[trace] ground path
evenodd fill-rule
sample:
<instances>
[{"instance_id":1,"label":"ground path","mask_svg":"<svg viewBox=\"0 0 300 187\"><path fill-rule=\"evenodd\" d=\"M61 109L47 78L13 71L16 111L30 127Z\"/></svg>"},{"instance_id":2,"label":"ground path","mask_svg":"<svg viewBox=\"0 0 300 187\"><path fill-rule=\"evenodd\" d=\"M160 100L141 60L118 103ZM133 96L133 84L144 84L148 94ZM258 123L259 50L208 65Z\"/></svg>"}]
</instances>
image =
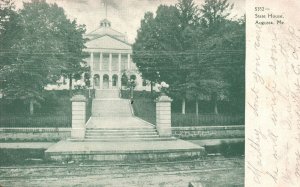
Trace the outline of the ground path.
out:
<instances>
[{"instance_id":1,"label":"ground path","mask_svg":"<svg viewBox=\"0 0 300 187\"><path fill-rule=\"evenodd\" d=\"M188 186L188 183L191 182L205 186L243 186L244 176L244 157L227 158L221 157L209 157L205 160L191 161L164 162L160 163L143 163L123 164L103 163L99 162L95 163L77 163L61 165L34 165L26 166L0 167L0 184L3 186L131 186L184 186Z\"/></svg>"}]
</instances>

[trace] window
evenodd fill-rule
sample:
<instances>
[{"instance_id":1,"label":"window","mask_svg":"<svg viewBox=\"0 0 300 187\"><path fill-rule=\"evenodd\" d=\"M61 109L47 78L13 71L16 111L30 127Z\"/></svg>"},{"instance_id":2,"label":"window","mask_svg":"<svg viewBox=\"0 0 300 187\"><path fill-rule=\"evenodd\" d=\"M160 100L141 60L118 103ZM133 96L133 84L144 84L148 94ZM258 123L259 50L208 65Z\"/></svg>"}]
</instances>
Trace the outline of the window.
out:
<instances>
[{"instance_id":1,"label":"window","mask_svg":"<svg viewBox=\"0 0 300 187\"><path fill-rule=\"evenodd\" d=\"M117 86L118 80L118 76L117 75L113 75L112 78L112 86Z\"/></svg>"},{"instance_id":2,"label":"window","mask_svg":"<svg viewBox=\"0 0 300 187\"><path fill-rule=\"evenodd\" d=\"M136 80L136 75L131 75L130 78L130 80Z\"/></svg>"}]
</instances>

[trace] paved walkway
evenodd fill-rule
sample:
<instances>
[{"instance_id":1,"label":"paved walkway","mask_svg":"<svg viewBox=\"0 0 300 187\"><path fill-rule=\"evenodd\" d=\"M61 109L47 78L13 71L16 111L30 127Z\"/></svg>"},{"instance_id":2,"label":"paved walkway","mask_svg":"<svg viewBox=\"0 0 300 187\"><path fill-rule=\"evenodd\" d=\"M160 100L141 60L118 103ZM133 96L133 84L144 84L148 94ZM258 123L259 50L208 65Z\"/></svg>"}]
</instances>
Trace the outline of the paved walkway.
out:
<instances>
[{"instance_id":1,"label":"paved walkway","mask_svg":"<svg viewBox=\"0 0 300 187\"><path fill-rule=\"evenodd\" d=\"M0 149L46 149L55 144L55 142L13 142L9 143L0 143Z\"/></svg>"},{"instance_id":2,"label":"paved walkway","mask_svg":"<svg viewBox=\"0 0 300 187\"><path fill-rule=\"evenodd\" d=\"M90 153L91 151L96 152L114 153L121 152L125 153L136 152L144 152L163 151L168 152L166 151L186 150L188 151L196 149L197 150L201 149L199 146L190 142L181 140L177 140L165 141L143 141L121 142L81 142L61 141L54 145L49 148L46 152L50 152L55 153L55 152L74 153L76 152L77 154L82 153ZM204 148L203 149L204 152Z\"/></svg>"},{"instance_id":3,"label":"paved walkway","mask_svg":"<svg viewBox=\"0 0 300 187\"><path fill-rule=\"evenodd\" d=\"M55 142L10 142L8 143L0 143L0 149L22 149L20 148L29 149L46 149L55 144ZM240 142L246 140L243 138L236 138L234 139L216 139L198 140L187 140L187 142L191 142L198 145L203 146L208 146L221 144L222 141L229 142ZM153 145L154 147L154 143L156 142L147 142ZM129 145L133 146L134 144L127 142L128 144ZM112 144L108 146L117 146L112 143ZM178 142L176 145L177 146L179 146ZM118 149L120 147L122 147L118 145Z\"/></svg>"}]
</instances>

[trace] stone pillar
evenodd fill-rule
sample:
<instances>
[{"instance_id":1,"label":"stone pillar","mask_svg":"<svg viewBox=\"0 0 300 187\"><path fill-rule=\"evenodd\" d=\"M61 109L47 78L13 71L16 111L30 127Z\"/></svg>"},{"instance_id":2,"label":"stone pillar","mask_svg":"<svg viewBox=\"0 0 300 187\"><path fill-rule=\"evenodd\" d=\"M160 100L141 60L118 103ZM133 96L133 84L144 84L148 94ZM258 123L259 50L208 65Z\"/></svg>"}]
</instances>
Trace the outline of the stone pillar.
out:
<instances>
[{"instance_id":1,"label":"stone pillar","mask_svg":"<svg viewBox=\"0 0 300 187\"><path fill-rule=\"evenodd\" d=\"M169 97L165 95L162 95L157 98L155 102L156 102L156 128L158 132L159 136L166 137L170 136L172 135L171 126L171 105L172 99Z\"/></svg>"},{"instance_id":2,"label":"stone pillar","mask_svg":"<svg viewBox=\"0 0 300 187\"><path fill-rule=\"evenodd\" d=\"M74 139L84 139L85 135L85 131L86 115L86 98L82 95L76 95L71 98L72 103L72 123L71 138Z\"/></svg>"}]
</instances>

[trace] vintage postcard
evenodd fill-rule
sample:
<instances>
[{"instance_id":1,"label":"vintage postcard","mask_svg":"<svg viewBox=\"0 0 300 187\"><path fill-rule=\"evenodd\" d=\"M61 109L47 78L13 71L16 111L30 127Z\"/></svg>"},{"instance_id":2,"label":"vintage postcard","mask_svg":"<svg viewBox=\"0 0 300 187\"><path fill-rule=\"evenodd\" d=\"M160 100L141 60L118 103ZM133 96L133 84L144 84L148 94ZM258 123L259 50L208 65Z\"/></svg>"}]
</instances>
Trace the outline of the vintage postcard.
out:
<instances>
[{"instance_id":1,"label":"vintage postcard","mask_svg":"<svg viewBox=\"0 0 300 187\"><path fill-rule=\"evenodd\" d=\"M0 186L129 186L170 186L203 187L262 186L273 187L300 186L300 118L300 66L299 62L300 24L297 14L300 4L297 0L262 0L258 1L252 0L0 0Z\"/></svg>"}]
</instances>

